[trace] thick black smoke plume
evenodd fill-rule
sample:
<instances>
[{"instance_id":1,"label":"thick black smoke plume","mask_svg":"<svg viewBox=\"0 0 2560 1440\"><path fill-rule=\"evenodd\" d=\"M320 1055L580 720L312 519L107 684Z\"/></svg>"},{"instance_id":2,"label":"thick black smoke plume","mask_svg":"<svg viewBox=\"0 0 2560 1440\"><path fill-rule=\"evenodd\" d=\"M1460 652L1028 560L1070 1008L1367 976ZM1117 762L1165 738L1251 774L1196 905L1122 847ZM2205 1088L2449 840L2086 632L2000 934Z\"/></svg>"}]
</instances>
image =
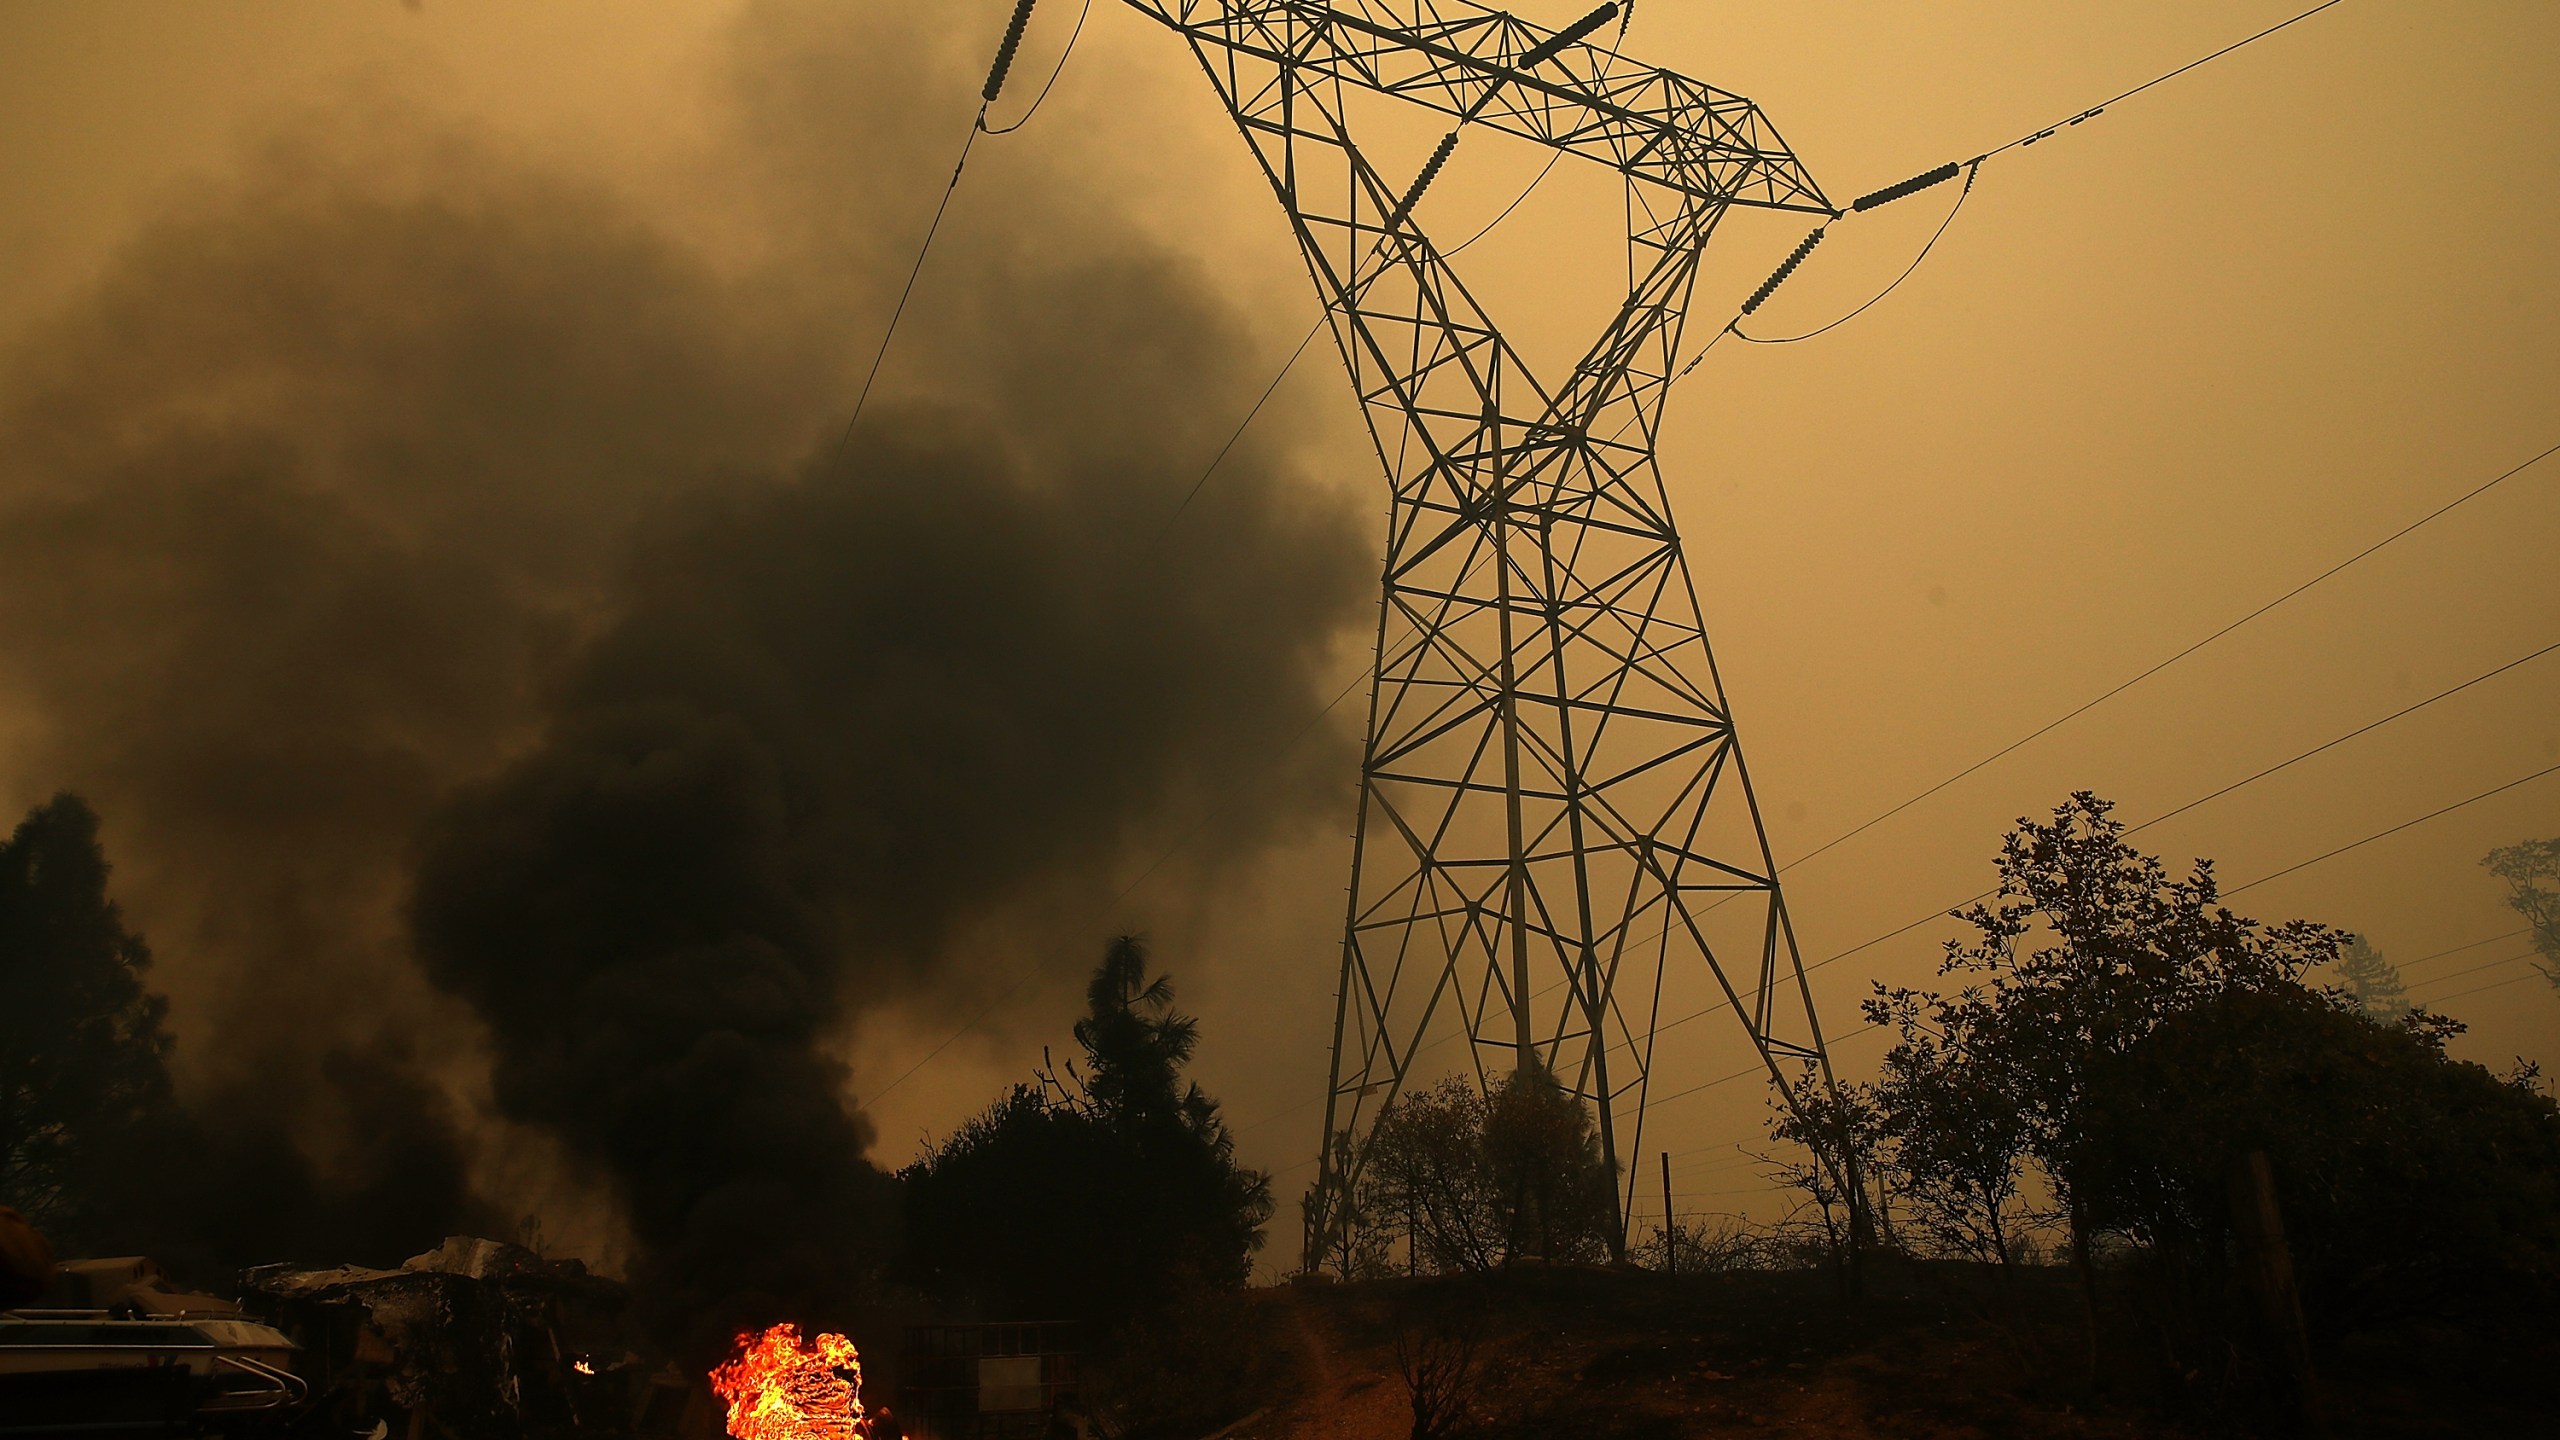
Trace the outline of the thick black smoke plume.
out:
<instances>
[{"instance_id":1,"label":"thick black smoke plume","mask_svg":"<svg viewBox=\"0 0 2560 1440\"><path fill-rule=\"evenodd\" d=\"M430 973L488 1020L497 1042L496 1095L510 1115L545 1126L620 1182L659 1291L698 1315L728 1301L740 1321L801 1313L853 1289L849 1267L884 1257L888 1211L863 1204L867 1126L842 1105L843 1075L822 1044L848 1008L928 981L960 928L1029 890L1073 883L1107 902L1110 868L1133 837L1163 841L1204 817L1210 799L1243 801L1234 824L1260 826L1330 753L1287 748L1309 716L1311 661L1350 579L1338 528L1265 511L1253 547L1166 561L1144 541L1177 475L1042 474L950 425L911 415L795 483L700 501L641 545L624 619L588 653L542 747L444 816L419 885L418 930Z\"/></svg>"},{"instance_id":2,"label":"thick black smoke plume","mask_svg":"<svg viewBox=\"0 0 2560 1440\"><path fill-rule=\"evenodd\" d=\"M253 1222L412 1179L459 1174L513 1214L585 1193L617 1207L643 1272L684 1305L809 1303L853 1279L873 1241L863 1122L830 1052L862 1005L890 995L924 1003L985 978L962 938L1014 930L1023 949L1089 949L1115 880L1186 834L1197 874L1246 855L1339 798L1340 745L1297 741L1326 697L1316 669L1365 589L1358 520L1249 442L1164 543L1154 541L1271 361L1196 275L1061 188L1019 175L955 220L860 433L837 455L843 413L964 122L980 35L946 17L781 0L752 6L728 42L736 107L717 224L669 223L622 195L415 114L329 114L168 210L0 371L0 682L11 780L29 798L68 785L94 800L172 1002L182 1091L199 1111L271 1118L311 1162L312 1195L261 1194L253 1165L227 1183L226 1248L301 1253ZM1090 898L1090 930L1039 930L1061 895ZM423 1246L468 1203L460 1195L404 1220ZM757 243L712 254L690 236L743 228Z\"/></svg>"}]
</instances>

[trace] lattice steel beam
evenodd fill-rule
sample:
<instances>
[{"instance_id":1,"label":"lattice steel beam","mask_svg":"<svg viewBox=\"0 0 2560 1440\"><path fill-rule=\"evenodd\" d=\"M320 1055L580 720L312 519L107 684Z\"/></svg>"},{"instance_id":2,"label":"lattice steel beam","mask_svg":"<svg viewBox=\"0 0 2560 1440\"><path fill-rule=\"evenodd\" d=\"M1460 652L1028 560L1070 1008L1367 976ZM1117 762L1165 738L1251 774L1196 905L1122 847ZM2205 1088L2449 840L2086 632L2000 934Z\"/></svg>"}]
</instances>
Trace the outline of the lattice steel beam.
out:
<instances>
[{"instance_id":1,"label":"lattice steel beam","mask_svg":"<svg viewBox=\"0 0 2560 1440\"><path fill-rule=\"evenodd\" d=\"M1810 176L1750 101L1462 0L1127 0L1187 39L1290 218L1358 395L1393 493L1319 1182L1308 1215L1307 1264L1340 1241L1376 1113L1429 1071L1439 1044L1465 1037L1458 1066L1488 1085L1487 1062L1542 1066L1593 1107L1617 1187L1621 1241L1665 981L1685 970L1711 976L1788 1104L1800 1103L1789 1061L1830 1071L1774 865L1654 453L1661 408L1703 247L1730 206L1833 213ZM1619 171L1627 187L1629 293L1571 372L1549 385L1526 364L1414 218L1415 203L1469 126L1526 139ZM1392 96L1458 121L1420 176L1391 181L1352 134L1345 105L1353 90Z\"/></svg>"}]
</instances>

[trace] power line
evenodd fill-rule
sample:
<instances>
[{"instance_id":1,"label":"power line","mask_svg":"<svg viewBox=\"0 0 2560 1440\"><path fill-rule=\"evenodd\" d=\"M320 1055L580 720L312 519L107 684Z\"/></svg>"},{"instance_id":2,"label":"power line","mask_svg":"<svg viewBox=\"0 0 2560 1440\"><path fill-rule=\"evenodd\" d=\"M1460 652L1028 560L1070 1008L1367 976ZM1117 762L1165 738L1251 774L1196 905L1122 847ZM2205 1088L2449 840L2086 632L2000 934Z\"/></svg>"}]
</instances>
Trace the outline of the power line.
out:
<instances>
[{"instance_id":1,"label":"power line","mask_svg":"<svg viewBox=\"0 0 2560 1440\"><path fill-rule=\"evenodd\" d=\"M2509 965L2542 958L2538 950L2529 950L2523 953L2498 960L2471 966L2432 977L2408 988L2413 992L2437 984Z\"/></svg>"},{"instance_id":2,"label":"power line","mask_svg":"<svg viewBox=\"0 0 2560 1440\"><path fill-rule=\"evenodd\" d=\"M852 413L836 447L837 458L841 458L862 416L887 354L957 188L976 139L981 132L981 122L973 121L950 178L940 199L865 378Z\"/></svg>"},{"instance_id":3,"label":"power line","mask_svg":"<svg viewBox=\"0 0 2560 1440\"><path fill-rule=\"evenodd\" d=\"M1327 316L1319 316L1234 430L1148 544L1150 549L1160 543L1205 487L1250 426L1263 410L1304 352L1324 326Z\"/></svg>"},{"instance_id":4,"label":"power line","mask_svg":"<svg viewBox=\"0 0 2560 1440\"><path fill-rule=\"evenodd\" d=\"M2416 818L2390 827L2304 861L2222 892L2225 896L2234 895L2359 848L2402 831L2462 809L2560 771L2560 764L2556 764Z\"/></svg>"},{"instance_id":5,"label":"power line","mask_svg":"<svg viewBox=\"0 0 2560 1440\"><path fill-rule=\"evenodd\" d=\"M2325 1L2270 27L2178 67L2042 129L2030 132L1985 153L1980 159L1987 159L2011 149L2029 145L2055 134L2059 129L2080 124L2125 100L2271 36L2342 2L2338 0Z\"/></svg>"},{"instance_id":6,"label":"power line","mask_svg":"<svg viewBox=\"0 0 2560 1440\"><path fill-rule=\"evenodd\" d=\"M2560 642L2555 642L2363 726L2144 822L2140 828L2147 829L2364 735L2560 649Z\"/></svg>"},{"instance_id":7,"label":"power line","mask_svg":"<svg viewBox=\"0 0 2560 1440\"><path fill-rule=\"evenodd\" d=\"M2041 129L2033 131L1964 162L1965 192L1912 263L1884 290L1839 319L1799 336L1763 339L1740 332L1739 323L1783 281L1825 231L1818 227L1792 259L1781 267L1722 329L1666 382L1666 388L1691 374L1726 333L1755 344L1790 343L1808 340L1846 323L1890 295L1919 268L1963 207L1982 163L2011 149L2031 145L2064 129L2090 121L2123 101L2274 34L2340 2L2327 0L2322 4L2143 83ZM1860 213L1953 177L1958 166L1951 164L1863 197L1853 205L1851 213ZM1850 217L1836 212L1832 218L1835 223Z\"/></svg>"},{"instance_id":8,"label":"power line","mask_svg":"<svg viewBox=\"0 0 2560 1440\"><path fill-rule=\"evenodd\" d=\"M1666 1096L1648 1098L1646 1104L1648 1109L1728 1084L1751 1075L1765 1073L1768 1067L1764 1064L1756 1064L1718 1078L1694 1085ZM1869 1022L1864 1022L1831 1042L1835 1046L1853 1038L1863 1038L1866 1034L1880 1032L1888 1027Z\"/></svg>"},{"instance_id":9,"label":"power line","mask_svg":"<svg viewBox=\"0 0 2560 1440\"><path fill-rule=\"evenodd\" d=\"M2246 885L2222 891L2223 895L2227 896L2322 862L2390 835L2512 789L2559 770L2560 766L2554 766L2433 812L2393 827L2282 870L2250 882ZM1844 950L1806 967L1807 972L1822 968L1943 917L1954 907L1945 907L1899 927ZM1958 905L1975 903L1996 893L1996 889L1982 892L1962 902ZM2148 821L2143 826L2135 827L2127 833L2136 833L2156 821ZM2489 942L2483 941L2474 944L2484 944Z\"/></svg>"},{"instance_id":10,"label":"power line","mask_svg":"<svg viewBox=\"0 0 2560 1440\"><path fill-rule=\"evenodd\" d=\"M2356 738L2363 736L2559 649L2560 644L2554 644L2499 666L2342 735L2302 751L2287 759L2139 823L2127 829L2127 836L2138 834L2214 800L2221 798ZM1997 893L1997 886L1980 892L1951 906L1939 907L1911 922L1806 967L1807 973L1819 969L1944 917L1952 911L1977 903ZM1731 1001L1718 1001L1711 1005L1657 1026L1654 1033L1659 1034L1698 1019L1716 1014L1730 1007ZM2430 956L2409 963L2413 965L2436 957ZM2481 941L2474 944L2485 944L2491 941ZM2465 945L2456 949L2474 948ZM2304 864L2319 863L2317 859ZM2525 933L2520 930L2509 935Z\"/></svg>"},{"instance_id":11,"label":"power line","mask_svg":"<svg viewBox=\"0 0 2560 1440\"><path fill-rule=\"evenodd\" d=\"M2549 978L2546 974L2538 972L2534 974L2524 975L2463 991L2452 995L2439 997L2431 1003L2439 1003L2502 988L2537 978Z\"/></svg>"},{"instance_id":12,"label":"power line","mask_svg":"<svg viewBox=\"0 0 2560 1440\"><path fill-rule=\"evenodd\" d=\"M1763 1071L1765 1067L1756 1065L1673 1094L1650 1101L1648 1105L1656 1105L1721 1086ZM2545 975L2541 970L2532 973L2472 988L2449 995L2436 997L2424 1004L2433 1005L2508 986ZM1675 1174L1706 1174L1757 1158L1746 1156L1693 1167L1685 1166L1675 1170ZM2525 960L2540 959L2538 952L2528 953L2453 974L2463 975ZM1707 1151L1723 1149L1726 1144L1741 1144L1737 1142L1724 1142L1673 1152L1675 1157L1697 1155ZM1871 1024L1866 1024L1850 1034L1854 1036L1869 1030L1885 1028ZM2450 974L2437 979L2455 978Z\"/></svg>"},{"instance_id":13,"label":"power line","mask_svg":"<svg viewBox=\"0 0 2560 1440\"><path fill-rule=\"evenodd\" d=\"M840 460L862 416L924 266L930 254L979 134L987 132L986 114L1002 91L1037 0L1019 0L998 48L982 93L982 99L890 318L835 452Z\"/></svg>"},{"instance_id":14,"label":"power line","mask_svg":"<svg viewBox=\"0 0 2560 1440\"><path fill-rule=\"evenodd\" d=\"M2464 951L2479 948L2498 941L2512 938L2530 933L2530 927L2526 926L2474 941L2440 950L2404 963L2394 963L2394 968L2404 973L2418 965Z\"/></svg>"},{"instance_id":15,"label":"power line","mask_svg":"<svg viewBox=\"0 0 2560 1440\"><path fill-rule=\"evenodd\" d=\"M1789 862L1781 869L1792 869L1824 853L1942 791L2169 668L2276 609L2560 451L2557 443L2468 491L2102 693L1896 805Z\"/></svg>"}]
</instances>

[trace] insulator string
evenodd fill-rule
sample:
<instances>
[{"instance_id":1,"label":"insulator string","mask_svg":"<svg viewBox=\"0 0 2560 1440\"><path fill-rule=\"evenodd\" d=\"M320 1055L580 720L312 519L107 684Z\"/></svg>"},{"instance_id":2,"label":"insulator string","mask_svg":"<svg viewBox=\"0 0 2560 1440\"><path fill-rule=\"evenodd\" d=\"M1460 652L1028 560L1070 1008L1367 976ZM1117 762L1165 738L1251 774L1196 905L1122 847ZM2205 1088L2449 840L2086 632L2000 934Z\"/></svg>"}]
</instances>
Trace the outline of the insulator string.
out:
<instances>
[{"instance_id":1,"label":"insulator string","mask_svg":"<svg viewBox=\"0 0 2560 1440\"><path fill-rule=\"evenodd\" d=\"M991 106L1001 93L1038 0L1018 0L1017 6L1004 33L982 93L982 104Z\"/></svg>"},{"instance_id":2,"label":"insulator string","mask_svg":"<svg viewBox=\"0 0 2560 1440\"><path fill-rule=\"evenodd\" d=\"M1850 205L1851 213L1861 213L1954 178L1962 167L1958 163L1950 162L1917 176L1859 197Z\"/></svg>"},{"instance_id":3,"label":"insulator string","mask_svg":"<svg viewBox=\"0 0 2560 1440\"><path fill-rule=\"evenodd\" d=\"M1950 227L1969 197L1981 162L1977 160L1964 167L1965 184L1956 201L1931 237L1902 273L1876 295L1846 314L1816 329L1799 335L1784 337L1754 336L1740 330L1738 321L1726 327L1738 338L1752 344L1787 344L1812 339L1854 319L1886 298L1915 273ZM1762 296L1755 296L1753 304L1746 304L1743 313L1748 315ZM1785 277L1775 275L1766 289L1774 288L1776 281Z\"/></svg>"},{"instance_id":4,"label":"insulator string","mask_svg":"<svg viewBox=\"0 0 2560 1440\"><path fill-rule=\"evenodd\" d=\"M1620 5L1613 3L1604 3L1569 26L1521 55L1515 64L1517 69L1526 70L1553 58L1620 15Z\"/></svg>"},{"instance_id":5,"label":"insulator string","mask_svg":"<svg viewBox=\"0 0 2560 1440\"><path fill-rule=\"evenodd\" d=\"M1801 242L1742 304L1740 314L1747 316L1753 313L1800 265L1822 241L1826 232L1824 227L1817 227Z\"/></svg>"},{"instance_id":6,"label":"insulator string","mask_svg":"<svg viewBox=\"0 0 2560 1440\"><path fill-rule=\"evenodd\" d=\"M1039 94L1021 117L1003 127L986 127L982 110L979 123L986 133L998 136L1009 135L1023 128L1038 113L1064 73L1091 14L1092 0L1084 0L1084 4L1057 63Z\"/></svg>"},{"instance_id":7,"label":"insulator string","mask_svg":"<svg viewBox=\"0 0 2560 1440\"><path fill-rule=\"evenodd\" d=\"M1754 344L1782 344L1806 341L1848 322L1889 295L1924 262L1968 198L1982 163L2011 149L2028 146L2097 117L2126 100L2280 32L2343 1L2326 0L2284 20L2155 77L2052 124L2029 132L1963 163L1952 162L1856 199L1847 214L1835 213L1835 221L1879 207L1944 182L1961 169L1965 175L1965 191L1913 263L1882 292L1839 319L1805 334L1787 337L1755 337L1738 330L1739 320L1767 298L1768 285L1665 383L1673 383L1693 372L1711 349L1728 333Z\"/></svg>"}]
</instances>

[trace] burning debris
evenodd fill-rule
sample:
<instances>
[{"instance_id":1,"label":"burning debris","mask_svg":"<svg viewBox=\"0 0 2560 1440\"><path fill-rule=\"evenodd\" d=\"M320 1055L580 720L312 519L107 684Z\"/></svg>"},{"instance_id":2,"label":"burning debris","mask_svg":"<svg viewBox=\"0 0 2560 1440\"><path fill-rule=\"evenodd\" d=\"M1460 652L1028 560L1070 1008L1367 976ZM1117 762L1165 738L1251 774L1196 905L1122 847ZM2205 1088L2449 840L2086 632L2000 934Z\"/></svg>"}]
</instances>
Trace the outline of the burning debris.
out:
<instances>
[{"instance_id":1,"label":"burning debris","mask_svg":"<svg viewBox=\"0 0 2560 1440\"><path fill-rule=\"evenodd\" d=\"M804 1345L798 1325L781 1322L756 1335L740 1337L734 1354L710 1373L712 1389L726 1406L727 1432L735 1440L858 1440L873 1433L860 1399L861 1365L856 1346L842 1334L822 1333Z\"/></svg>"}]
</instances>

